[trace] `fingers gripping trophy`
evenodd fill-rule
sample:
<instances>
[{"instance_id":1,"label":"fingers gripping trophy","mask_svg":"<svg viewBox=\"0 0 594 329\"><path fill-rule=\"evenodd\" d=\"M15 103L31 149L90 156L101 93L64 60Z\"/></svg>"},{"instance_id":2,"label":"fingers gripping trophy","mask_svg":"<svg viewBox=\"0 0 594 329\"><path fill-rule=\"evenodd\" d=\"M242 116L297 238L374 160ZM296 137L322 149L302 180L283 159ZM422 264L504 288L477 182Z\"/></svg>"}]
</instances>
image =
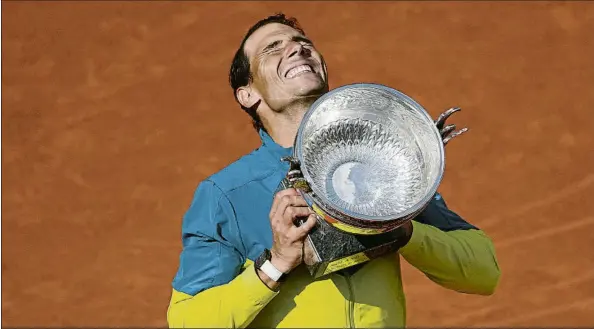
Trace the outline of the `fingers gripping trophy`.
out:
<instances>
[{"instance_id":1,"label":"fingers gripping trophy","mask_svg":"<svg viewBox=\"0 0 594 329\"><path fill-rule=\"evenodd\" d=\"M325 94L311 106L301 122L294 144L292 156L282 159L290 163L290 168L280 187L296 189L316 216L315 226L310 230L304 245L303 260L312 276L316 278L357 265L396 250L406 243L403 239L403 231L398 229L421 212L435 194L443 176L445 165L444 146L454 138L466 132L467 128L457 130L455 125L446 123L447 119L461 108L451 108L443 113L434 121L421 105L400 91L378 84L353 84L340 87ZM307 217L303 217L295 224L309 226L313 225Z\"/></svg>"}]
</instances>

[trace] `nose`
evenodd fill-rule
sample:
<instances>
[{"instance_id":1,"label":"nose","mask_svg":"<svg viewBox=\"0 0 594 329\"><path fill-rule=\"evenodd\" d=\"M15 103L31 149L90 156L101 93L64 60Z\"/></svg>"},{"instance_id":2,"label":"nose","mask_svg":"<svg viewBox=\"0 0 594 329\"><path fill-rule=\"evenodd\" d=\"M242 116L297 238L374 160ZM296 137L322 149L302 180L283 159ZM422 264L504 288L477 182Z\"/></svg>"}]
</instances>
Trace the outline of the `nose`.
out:
<instances>
[{"instance_id":1,"label":"nose","mask_svg":"<svg viewBox=\"0 0 594 329\"><path fill-rule=\"evenodd\" d=\"M309 49L305 48L301 43L297 42L292 42L287 46L286 51L286 56L287 58L291 58L297 55L300 55L305 57L309 57L310 53Z\"/></svg>"}]
</instances>

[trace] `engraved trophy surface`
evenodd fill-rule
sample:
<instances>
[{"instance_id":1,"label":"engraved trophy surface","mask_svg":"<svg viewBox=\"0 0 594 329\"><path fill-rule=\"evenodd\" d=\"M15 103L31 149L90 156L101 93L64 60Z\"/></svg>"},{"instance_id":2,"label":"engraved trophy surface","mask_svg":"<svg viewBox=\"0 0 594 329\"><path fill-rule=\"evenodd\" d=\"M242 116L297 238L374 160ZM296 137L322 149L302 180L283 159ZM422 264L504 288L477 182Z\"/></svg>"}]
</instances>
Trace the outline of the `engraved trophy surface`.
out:
<instances>
[{"instance_id":1,"label":"engraved trophy surface","mask_svg":"<svg viewBox=\"0 0 594 329\"><path fill-rule=\"evenodd\" d=\"M379 84L352 84L337 88L325 94L313 104L303 118L295 140L292 157L282 159L290 162L291 167L283 184L287 187L291 186L299 190L308 204L318 214L318 223L308 236L305 262L312 276L318 277L361 263L398 249L403 244L402 233L398 227L415 217L424 209L436 192L444 173L444 144L439 129L424 108L408 96L394 89Z\"/></svg>"}]
</instances>

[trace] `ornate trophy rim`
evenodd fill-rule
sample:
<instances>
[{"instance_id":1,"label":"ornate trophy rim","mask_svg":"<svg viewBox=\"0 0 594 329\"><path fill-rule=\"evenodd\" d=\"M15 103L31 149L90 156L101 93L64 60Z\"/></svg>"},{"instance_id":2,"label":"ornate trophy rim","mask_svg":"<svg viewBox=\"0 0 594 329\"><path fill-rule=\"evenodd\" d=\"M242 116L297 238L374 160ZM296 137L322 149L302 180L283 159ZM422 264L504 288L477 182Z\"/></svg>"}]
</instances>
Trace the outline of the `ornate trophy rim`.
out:
<instances>
[{"instance_id":1,"label":"ornate trophy rim","mask_svg":"<svg viewBox=\"0 0 594 329\"><path fill-rule=\"evenodd\" d=\"M312 178L308 170L307 164L303 163L303 150L302 150L304 130L309 119L319 108L319 105L335 94L347 89L358 88L375 88L395 95L402 101L420 114L427 122L430 125L436 140L442 141L441 135L429 113L417 102L405 94L393 88L388 87L384 85L375 83L353 83L338 87L326 93L316 100L305 114L298 129L294 144L293 155L300 163L300 167L303 177L306 182L311 182ZM443 143L439 143L438 149L439 155L439 163L438 172L432 185L424 197L410 208L397 214L385 216L372 216L350 212L347 208L338 210L345 215L361 221L366 222L374 226L382 222L389 225L395 221L405 220L413 216L426 207L426 206L434 196L442 180L445 169L445 151ZM332 204L318 188L315 184L309 184L311 201L328 213L328 205Z\"/></svg>"}]
</instances>

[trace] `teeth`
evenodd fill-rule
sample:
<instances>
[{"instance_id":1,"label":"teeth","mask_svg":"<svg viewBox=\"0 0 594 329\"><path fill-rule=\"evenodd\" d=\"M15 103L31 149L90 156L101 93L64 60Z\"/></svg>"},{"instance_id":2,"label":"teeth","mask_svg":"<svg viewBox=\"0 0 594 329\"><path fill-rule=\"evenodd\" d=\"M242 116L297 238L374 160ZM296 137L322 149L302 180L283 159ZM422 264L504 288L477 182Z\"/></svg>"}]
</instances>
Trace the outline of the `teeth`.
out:
<instances>
[{"instance_id":1,"label":"teeth","mask_svg":"<svg viewBox=\"0 0 594 329\"><path fill-rule=\"evenodd\" d=\"M299 74L299 73L306 72L313 72L313 69L308 65L300 65L289 70L286 75L287 78L292 78Z\"/></svg>"}]
</instances>

